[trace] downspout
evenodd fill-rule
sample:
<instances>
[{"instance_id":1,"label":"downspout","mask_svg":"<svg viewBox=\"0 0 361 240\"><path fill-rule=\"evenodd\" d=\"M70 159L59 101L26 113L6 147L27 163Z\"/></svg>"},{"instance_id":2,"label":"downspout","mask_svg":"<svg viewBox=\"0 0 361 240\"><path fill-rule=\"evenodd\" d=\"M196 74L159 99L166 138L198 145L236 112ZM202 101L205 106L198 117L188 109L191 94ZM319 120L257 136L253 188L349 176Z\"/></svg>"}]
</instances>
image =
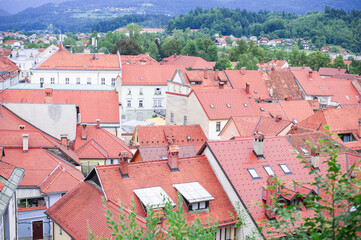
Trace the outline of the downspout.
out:
<instances>
[{"instance_id":1,"label":"downspout","mask_svg":"<svg viewBox=\"0 0 361 240\"><path fill-rule=\"evenodd\" d=\"M48 221L49 219L48 224L48 230L49 228L48 233L48 237L50 237L51 229L51 218L50 220L49 216L47 216ZM48 205L50 208L50 197L48 194L47 198L48 196Z\"/></svg>"}]
</instances>

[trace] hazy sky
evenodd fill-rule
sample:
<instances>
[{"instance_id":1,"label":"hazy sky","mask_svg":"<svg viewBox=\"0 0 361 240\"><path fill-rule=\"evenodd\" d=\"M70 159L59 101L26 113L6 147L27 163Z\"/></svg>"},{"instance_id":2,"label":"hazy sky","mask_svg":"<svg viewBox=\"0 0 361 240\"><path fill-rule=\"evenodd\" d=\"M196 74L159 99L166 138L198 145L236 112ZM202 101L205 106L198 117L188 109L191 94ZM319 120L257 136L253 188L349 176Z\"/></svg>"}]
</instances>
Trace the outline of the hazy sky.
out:
<instances>
[{"instance_id":1,"label":"hazy sky","mask_svg":"<svg viewBox=\"0 0 361 240\"><path fill-rule=\"evenodd\" d=\"M0 0L0 9L2 9L6 11L11 14L14 14L23 10L30 7L37 7L43 4L51 2L56 3L60 3L66 1L70 1L68 0L9 0Z\"/></svg>"}]
</instances>

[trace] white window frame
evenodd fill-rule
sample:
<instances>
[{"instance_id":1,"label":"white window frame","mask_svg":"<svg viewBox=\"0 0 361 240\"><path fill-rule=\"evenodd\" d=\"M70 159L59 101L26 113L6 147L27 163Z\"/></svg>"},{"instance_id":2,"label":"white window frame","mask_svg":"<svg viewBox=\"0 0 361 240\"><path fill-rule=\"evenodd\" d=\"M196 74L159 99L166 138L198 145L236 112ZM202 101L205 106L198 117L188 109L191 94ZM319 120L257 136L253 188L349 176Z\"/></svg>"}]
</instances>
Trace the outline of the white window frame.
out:
<instances>
[{"instance_id":1,"label":"white window frame","mask_svg":"<svg viewBox=\"0 0 361 240\"><path fill-rule=\"evenodd\" d=\"M256 170L253 168L249 168L247 169L253 180L254 179L260 179L260 177Z\"/></svg>"},{"instance_id":2,"label":"white window frame","mask_svg":"<svg viewBox=\"0 0 361 240\"><path fill-rule=\"evenodd\" d=\"M69 78L65 78L65 84L70 84L70 79Z\"/></svg>"},{"instance_id":3,"label":"white window frame","mask_svg":"<svg viewBox=\"0 0 361 240\"><path fill-rule=\"evenodd\" d=\"M101 85L105 85L105 78L101 78Z\"/></svg>"},{"instance_id":4,"label":"white window frame","mask_svg":"<svg viewBox=\"0 0 361 240\"><path fill-rule=\"evenodd\" d=\"M292 174L291 170L290 170L286 164L285 163L283 164L279 164L279 165L285 174Z\"/></svg>"},{"instance_id":5,"label":"white window frame","mask_svg":"<svg viewBox=\"0 0 361 240\"><path fill-rule=\"evenodd\" d=\"M269 165L267 165L263 166L263 167L269 176L270 175L275 175L274 171L273 170Z\"/></svg>"}]
</instances>

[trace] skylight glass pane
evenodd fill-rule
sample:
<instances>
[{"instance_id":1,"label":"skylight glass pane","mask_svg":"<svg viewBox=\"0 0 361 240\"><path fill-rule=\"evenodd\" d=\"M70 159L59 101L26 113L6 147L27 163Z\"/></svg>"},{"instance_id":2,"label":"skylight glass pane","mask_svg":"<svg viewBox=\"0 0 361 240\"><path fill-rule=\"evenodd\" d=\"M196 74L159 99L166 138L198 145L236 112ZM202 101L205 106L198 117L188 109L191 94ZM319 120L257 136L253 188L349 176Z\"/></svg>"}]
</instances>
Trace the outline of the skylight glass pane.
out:
<instances>
[{"instance_id":1,"label":"skylight glass pane","mask_svg":"<svg viewBox=\"0 0 361 240\"><path fill-rule=\"evenodd\" d=\"M248 169L249 173L251 174L252 178L259 178L259 176L255 169Z\"/></svg>"},{"instance_id":2,"label":"skylight glass pane","mask_svg":"<svg viewBox=\"0 0 361 240\"><path fill-rule=\"evenodd\" d=\"M285 173L288 174L286 173L291 173L290 169L288 168L286 164L280 164L280 166Z\"/></svg>"},{"instance_id":3,"label":"skylight glass pane","mask_svg":"<svg viewBox=\"0 0 361 240\"><path fill-rule=\"evenodd\" d=\"M264 166L264 168L268 175L274 175L274 173L271 167L269 166Z\"/></svg>"},{"instance_id":4,"label":"skylight glass pane","mask_svg":"<svg viewBox=\"0 0 361 240\"><path fill-rule=\"evenodd\" d=\"M309 153L305 148L301 147L300 146L301 151L306 155L310 154Z\"/></svg>"}]
</instances>

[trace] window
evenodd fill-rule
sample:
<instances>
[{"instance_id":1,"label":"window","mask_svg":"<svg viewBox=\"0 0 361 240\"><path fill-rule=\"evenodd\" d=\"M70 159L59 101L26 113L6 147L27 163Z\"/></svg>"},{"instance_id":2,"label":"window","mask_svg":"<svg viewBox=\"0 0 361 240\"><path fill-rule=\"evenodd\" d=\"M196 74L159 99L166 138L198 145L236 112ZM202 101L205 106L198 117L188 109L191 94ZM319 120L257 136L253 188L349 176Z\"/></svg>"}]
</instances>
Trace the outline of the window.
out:
<instances>
[{"instance_id":1,"label":"window","mask_svg":"<svg viewBox=\"0 0 361 240\"><path fill-rule=\"evenodd\" d=\"M281 169L283 170L285 174L292 174L292 173L289 168L288 168L286 164L280 164Z\"/></svg>"},{"instance_id":2,"label":"window","mask_svg":"<svg viewBox=\"0 0 361 240\"><path fill-rule=\"evenodd\" d=\"M174 113L171 113L171 115L170 119L171 117L170 122L172 122L173 124L174 120Z\"/></svg>"},{"instance_id":3,"label":"window","mask_svg":"<svg viewBox=\"0 0 361 240\"><path fill-rule=\"evenodd\" d=\"M44 199L44 198L40 197L42 198L32 198L22 199L18 200L18 208L26 208L37 207L46 206Z\"/></svg>"},{"instance_id":4,"label":"window","mask_svg":"<svg viewBox=\"0 0 361 240\"><path fill-rule=\"evenodd\" d=\"M131 105L131 100L127 100L127 107L129 107L130 108L132 104Z\"/></svg>"},{"instance_id":5,"label":"window","mask_svg":"<svg viewBox=\"0 0 361 240\"><path fill-rule=\"evenodd\" d=\"M160 88L156 88L155 91L155 95L161 95L161 89Z\"/></svg>"},{"instance_id":6,"label":"window","mask_svg":"<svg viewBox=\"0 0 361 240\"><path fill-rule=\"evenodd\" d=\"M159 106L158 105L157 106L158 102L157 100L153 100L153 106L155 107Z\"/></svg>"},{"instance_id":7,"label":"window","mask_svg":"<svg viewBox=\"0 0 361 240\"><path fill-rule=\"evenodd\" d=\"M226 104L228 108L231 108L230 104Z\"/></svg>"},{"instance_id":8,"label":"window","mask_svg":"<svg viewBox=\"0 0 361 240\"><path fill-rule=\"evenodd\" d=\"M220 132L221 126L221 122L216 122L216 132Z\"/></svg>"},{"instance_id":9,"label":"window","mask_svg":"<svg viewBox=\"0 0 361 240\"><path fill-rule=\"evenodd\" d=\"M40 79L40 83L44 83L44 78L41 77Z\"/></svg>"},{"instance_id":10,"label":"window","mask_svg":"<svg viewBox=\"0 0 361 240\"><path fill-rule=\"evenodd\" d=\"M101 78L101 85L105 85L105 78Z\"/></svg>"},{"instance_id":11,"label":"window","mask_svg":"<svg viewBox=\"0 0 361 240\"><path fill-rule=\"evenodd\" d=\"M143 105L143 100L139 100L139 107L141 107L142 109Z\"/></svg>"},{"instance_id":12,"label":"window","mask_svg":"<svg viewBox=\"0 0 361 240\"><path fill-rule=\"evenodd\" d=\"M55 78L51 78L51 84L55 84Z\"/></svg>"},{"instance_id":13,"label":"window","mask_svg":"<svg viewBox=\"0 0 361 240\"><path fill-rule=\"evenodd\" d=\"M351 142L356 141L356 139L352 133L345 133L343 134L338 134L338 135L341 139L343 142Z\"/></svg>"},{"instance_id":14,"label":"window","mask_svg":"<svg viewBox=\"0 0 361 240\"><path fill-rule=\"evenodd\" d=\"M128 88L128 95L131 95L132 92L130 88Z\"/></svg>"},{"instance_id":15,"label":"window","mask_svg":"<svg viewBox=\"0 0 361 240\"><path fill-rule=\"evenodd\" d=\"M270 175L275 175L275 174L270 166L263 166L263 167L269 176Z\"/></svg>"},{"instance_id":16,"label":"window","mask_svg":"<svg viewBox=\"0 0 361 240\"><path fill-rule=\"evenodd\" d=\"M65 78L65 84L69 84L70 81L69 78Z\"/></svg>"},{"instance_id":17,"label":"window","mask_svg":"<svg viewBox=\"0 0 361 240\"><path fill-rule=\"evenodd\" d=\"M76 78L76 84L78 84L79 86L80 82L80 78Z\"/></svg>"},{"instance_id":18,"label":"window","mask_svg":"<svg viewBox=\"0 0 361 240\"><path fill-rule=\"evenodd\" d=\"M200 210L208 208L208 206L209 202L197 202L199 203L194 203L190 205L189 210L193 211L196 210Z\"/></svg>"},{"instance_id":19,"label":"window","mask_svg":"<svg viewBox=\"0 0 361 240\"><path fill-rule=\"evenodd\" d=\"M143 88L140 88L139 91L139 95L143 95Z\"/></svg>"},{"instance_id":20,"label":"window","mask_svg":"<svg viewBox=\"0 0 361 240\"><path fill-rule=\"evenodd\" d=\"M115 78L111 78L111 85L114 86L115 86Z\"/></svg>"},{"instance_id":21,"label":"window","mask_svg":"<svg viewBox=\"0 0 361 240\"><path fill-rule=\"evenodd\" d=\"M87 78L87 85L91 85L91 78Z\"/></svg>"},{"instance_id":22,"label":"window","mask_svg":"<svg viewBox=\"0 0 361 240\"><path fill-rule=\"evenodd\" d=\"M158 100L158 107L162 107L162 100Z\"/></svg>"},{"instance_id":23,"label":"window","mask_svg":"<svg viewBox=\"0 0 361 240\"><path fill-rule=\"evenodd\" d=\"M300 148L304 155L309 155L309 153L304 147L300 147Z\"/></svg>"},{"instance_id":24,"label":"window","mask_svg":"<svg viewBox=\"0 0 361 240\"><path fill-rule=\"evenodd\" d=\"M247 169L250 174L251 175L253 179L260 179L259 175L258 174L254 168L250 168L248 169Z\"/></svg>"},{"instance_id":25,"label":"window","mask_svg":"<svg viewBox=\"0 0 361 240\"><path fill-rule=\"evenodd\" d=\"M214 105L210 105L211 108L214 109Z\"/></svg>"},{"instance_id":26,"label":"window","mask_svg":"<svg viewBox=\"0 0 361 240\"><path fill-rule=\"evenodd\" d=\"M184 116L184 125L187 125L187 116Z\"/></svg>"}]
</instances>

